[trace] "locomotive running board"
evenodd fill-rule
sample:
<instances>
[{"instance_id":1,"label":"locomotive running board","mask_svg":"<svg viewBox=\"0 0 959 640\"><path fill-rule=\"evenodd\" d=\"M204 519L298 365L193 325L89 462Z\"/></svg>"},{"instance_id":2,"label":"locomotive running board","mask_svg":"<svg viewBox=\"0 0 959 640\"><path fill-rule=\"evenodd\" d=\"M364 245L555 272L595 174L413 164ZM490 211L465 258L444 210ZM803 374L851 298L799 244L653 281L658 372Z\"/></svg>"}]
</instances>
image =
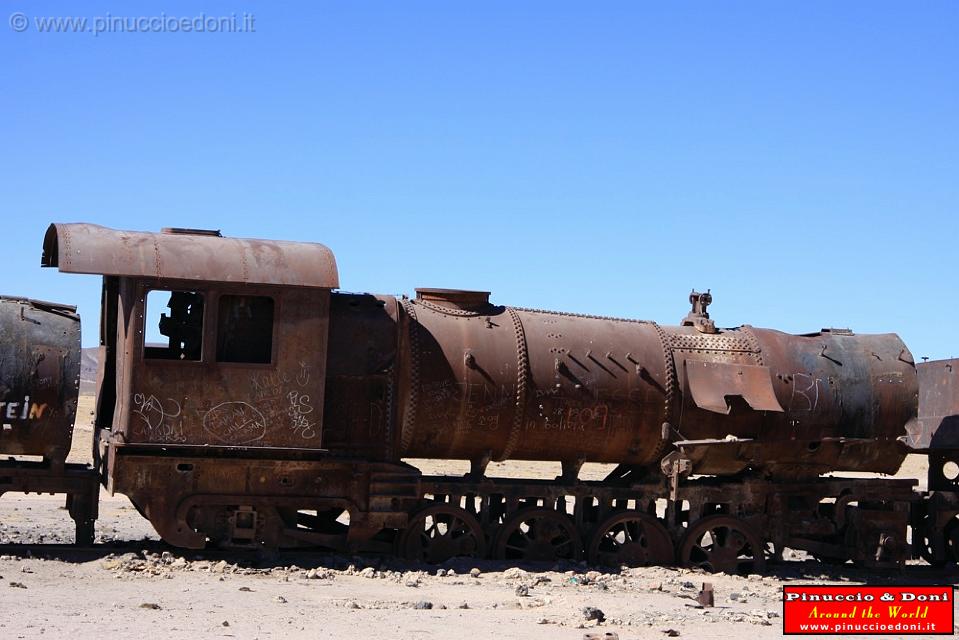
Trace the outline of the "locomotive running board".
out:
<instances>
[{"instance_id":1,"label":"locomotive running board","mask_svg":"<svg viewBox=\"0 0 959 640\"><path fill-rule=\"evenodd\" d=\"M824 438L817 440L767 439L735 438L723 439L682 440L673 443L681 453L691 461L693 474L739 473L749 467L770 470L777 467L804 468L814 475L836 471L858 471L847 464L853 461L867 460L879 472L891 474L897 471L902 458L901 452L902 444L895 440L882 441L883 447L877 447L876 441L868 439L842 438ZM889 464L884 468L880 466L887 459Z\"/></svg>"}]
</instances>

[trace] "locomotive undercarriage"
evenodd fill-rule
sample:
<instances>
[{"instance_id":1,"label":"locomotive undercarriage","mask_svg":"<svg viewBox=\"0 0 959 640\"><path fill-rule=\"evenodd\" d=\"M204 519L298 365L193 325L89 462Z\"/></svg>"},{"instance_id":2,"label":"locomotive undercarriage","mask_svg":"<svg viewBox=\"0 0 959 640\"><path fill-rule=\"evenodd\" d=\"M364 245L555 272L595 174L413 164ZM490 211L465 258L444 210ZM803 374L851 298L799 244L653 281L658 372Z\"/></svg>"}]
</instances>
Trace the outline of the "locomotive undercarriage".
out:
<instances>
[{"instance_id":1,"label":"locomotive undercarriage","mask_svg":"<svg viewBox=\"0 0 959 640\"><path fill-rule=\"evenodd\" d=\"M196 451L184 450L161 456L140 451L115 455L111 489L127 495L167 543L195 550L210 545L231 548L278 548L321 547L338 550L376 547L376 537L380 532L405 527L408 512L417 501L417 471L408 465L371 462L322 456L314 459L258 458L255 451L248 457L203 457Z\"/></svg>"},{"instance_id":2,"label":"locomotive undercarriage","mask_svg":"<svg viewBox=\"0 0 959 640\"><path fill-rule=\"evenodd\" d=\"M645 482L627 484L613 474L608 480L565 483L556 481L419 475L414 466L325 457L316 460L213 458L184 455L162 456L128 453L115 457L114 489L127 494L168 543L187 548L220 547L257 549L322 548L336 551L378 553L438 564L455 557L489 558L524 563L586 560L596 566L680 565L741 574L762 572L767 559L781 559L784 549L802 550L828 563L852 562L867 568L897 568L915 554L938 564L950 558L957 545L948 526L959 511L953 494L941 493L926 501L914 490L915 480L834 478L772 483L760 477L743 476L732 480L709 477L685 478L672 492L668 480L660 476ZM123 490L127 473L136 473L136 485L151 491Z\"/></svg>"},{"instance_id":3,"label":"locomotive undercarriage","mask_svg":"<svg viewBox=\"0 0 959 640\"><path fill-rule=\"evenodd\" d=\"M484 549L491 558L516 561L586 560L594 565L627 566L676 564L732 573L755 573L764 569L766 558L781 558L785 548L806 551L828 562L854 562L868 568L894 568L902 565L911 553L907 531L912 510L921 496L911 490L916 481L830 478L792 483L770 483L762 478L746 477L731 481L706 477L689 479L679 486L673 500L666 481L617 487L601 482L582 482L566 486L547 481L489 480L473 484L446 477L423 477L422 513L429 513L422 530L416 529L420 544L398 544L397 552L412 560L440 561L449 537L477 540L475 556ZM408 541L422 518L411 516L411 528L399 538ZM444 521L455 523L454 527L440 527Z\"/></svg>"},{"instance_id":4,"label":"locomotive undercarriage","mask_svg":"<svg viewBox=\"0 0 959 640\"><path fill-rule=\"evenodd\" d=\"M62 494L66 496L65 506L70 516L75 521L76 544L85 545L92 544L94 539L94 527L98 514L98 505L100 485L99 477L89 466L48 460L38 461L19 460L12 458L0 462L0 497L6 492L47 494Z\"/></svg>"}]
</instances>

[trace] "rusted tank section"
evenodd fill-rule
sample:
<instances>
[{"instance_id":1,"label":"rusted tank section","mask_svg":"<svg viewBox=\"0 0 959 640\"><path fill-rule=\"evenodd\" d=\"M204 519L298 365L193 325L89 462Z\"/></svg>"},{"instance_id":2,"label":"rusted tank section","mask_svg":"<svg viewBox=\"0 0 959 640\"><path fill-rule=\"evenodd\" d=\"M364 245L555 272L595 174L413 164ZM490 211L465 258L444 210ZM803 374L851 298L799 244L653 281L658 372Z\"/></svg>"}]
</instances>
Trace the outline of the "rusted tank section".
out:
<instances>
[{"instance_id":1,"label":"rusted tank section","mask_svg":"<svg viewBox=\"0 0 959 640\"><path fill-rule=\"evenodd\" d=\"M746 393L761 394L770 404L764 407L755 406L748 396L737 392L736 383L749 375L721 362L723 354L686 353L681 364L677 353L677 371L685 371L683 416L679 422L684 441L676 444L692 459L695 473L733 473L749 467L767 470L775 474L800 476L836 471L862 471L895 473L907 453L899 439L905 434L905 426L916 414L918 383L912 356L897 335L858 335L846 330L824 330L815 334L796 336L772 330L744 327L738 330L752 337L754 363L742 367L754 376L745 387ZM709 388L728 399L728 415L722 415L721 407L705 406L698 402L699 388ZM715 367L715 371L703 381L693 372L700 367Z\"/></svg>"},{"instance_id":2,"label":"rusted tank section","mask_svg":"<svg viewBox=\"0 0 959 640\"><path fill-rule=\"evenodd\" d=\"M335 293L331 296L326 375L323 446L327 449L349 455L381 461L395 459L397 384L400 373L398 355L400 300L393 296L376 296L368 294Z\"/></svg>"},{"instance_id":3,"label":"rusted tank section","mask_svg":"<svg viewBox=\"0 0 959 640\"><path fill-rule=\"evenodd\" d=\"M912 357L897 335L856 335L846 330L826 330L801 337L747 326L717 330L706 312L708 293L691 295L694 308L680 326L662 326L653 322L553 312L493 305L485 292L420 289L415 299L402 299L403 321L399 391L399 451L402 456L468 458L479 472L490 459L560 460L571 474L585 461L621 463L640 467L658 466L665 454L678 447L695 473L724 474L751 468L782 476L807 476L835 470L894 472L906 453L900 440L907 422L915 415L917 380Z\"/></svg>"},{"instance_id":4,"label":"rusted tank section","mask_svg":"<svg viewBox=\"0 0 959 640\"><path fill-rule=\"evenodd\" d=\"M403 300L407 329L404 371L408 371L401 407L401 451L408 456L466 458L482 468L489 459L561 460L573 466L581 460L655 465L665 449L661 426L667 419L669 385L676 381L667 373L660 328L654 323L611 319L490 305L487 294L419 289L416 300Z\"/></svg>"},{"instance_id":5,"label":"rusted tank section","mask_svg":"<svg viewBox=\"0 0 959 640\"><path fill-rule=\"evenodd\" d=\"M23 298L0 297L0 427L0 454L41 456L53 466L62 467L70 448L79 388L80 360L80 321L74 307Z\"/></svg>"}]
</instances>

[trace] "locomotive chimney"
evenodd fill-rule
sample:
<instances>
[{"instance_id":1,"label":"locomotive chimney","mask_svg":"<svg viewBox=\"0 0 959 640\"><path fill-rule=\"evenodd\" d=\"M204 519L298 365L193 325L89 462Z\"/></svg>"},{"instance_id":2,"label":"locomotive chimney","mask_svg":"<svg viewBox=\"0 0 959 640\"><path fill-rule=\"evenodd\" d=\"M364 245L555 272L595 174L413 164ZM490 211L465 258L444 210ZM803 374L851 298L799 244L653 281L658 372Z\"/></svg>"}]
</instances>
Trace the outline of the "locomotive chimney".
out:
<instances>
[{"instance_id":1,"label":"locomotive chimney","mask_svg":"<svg viewBox=\"0 0 959 640\"><path fill-rule=\"evenodd\" d=\"M689 300L692 306L691 312L681 321L682 326L691 326L701 333L713 334L716 333L715 323L711 320L707 310L708 306L712 303L712 298L709 288L706 293L702 293L692 290L689 296Z\"/></svg>"}]
</instances>

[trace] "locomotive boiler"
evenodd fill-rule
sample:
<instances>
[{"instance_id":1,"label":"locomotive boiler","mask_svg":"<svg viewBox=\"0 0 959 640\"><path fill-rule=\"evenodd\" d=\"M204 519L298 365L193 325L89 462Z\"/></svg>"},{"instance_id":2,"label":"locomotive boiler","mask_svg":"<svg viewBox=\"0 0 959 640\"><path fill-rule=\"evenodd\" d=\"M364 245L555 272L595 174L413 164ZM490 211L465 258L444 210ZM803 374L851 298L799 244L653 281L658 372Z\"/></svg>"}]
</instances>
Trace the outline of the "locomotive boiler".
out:
<instances>
[{"instance_id":1,"label":"locomotive boiler","mask_svg":"<svg viewBox=\"0 0 959 640\"><path fill-rule=\"evenodd\" d=\"M895 334L863 335L837 328L798 336L750 326L718 328L707 312L712 294L692 292L689 312L677 325L496 305L487 292L418 288L415 297L342 293L333 254L320 244L226 238L212 231L171 228L159 233L117 231L87 224L55 224L46 233L42 264L66 272L99 274L103 279L95 439L97 467L108 490L126 494L166 541L179 546L306 547L379 551L437 563L458 554L525 561L587 558L601 564L682 564L733 572L754 572L787 547L805 550L825 560L894 567L918 552L937 561L948 558L956 516L952 486L933 504L909 479L843 477L833 472L895 473L909 451L928 452L935 427L918 419L919 383L912 354ZM557 461L562 472L554 481L487 476L490 460ZM471 463L467 476L428 476L406 461L411 458L462 459ZM581 481L580 468L588 461L616 465L602 481Z\"/></svg>"},{"instance_id":2,"label":"locomotive boiler","mask_svg":"<svg viewBox=\"0 0 959 640\"><path fill-rule=\"evenodd\" d=\"M469 459L480 474L486 459L560 460L569 481L583 462L615 463L639 469L658 469L664 456L677 448L689 454L697 474L734 474L748 468L770 477L815 476L828 471L896 472L906 452L898 439L917 408L917 378L912 356L896 335L856 335L847 330L826 330L801 337L748 326L718 330L707 313L710 294L691 293L692 310L677 327L649 322L491 305L485 292L418 289L416 298L383 307L397 310L384 326L392 333L399 331L398 376L410 379L399 387L399 453L403 456ZM354 357L364 344L349 340Z\"/></svg>"}]
</instances>

